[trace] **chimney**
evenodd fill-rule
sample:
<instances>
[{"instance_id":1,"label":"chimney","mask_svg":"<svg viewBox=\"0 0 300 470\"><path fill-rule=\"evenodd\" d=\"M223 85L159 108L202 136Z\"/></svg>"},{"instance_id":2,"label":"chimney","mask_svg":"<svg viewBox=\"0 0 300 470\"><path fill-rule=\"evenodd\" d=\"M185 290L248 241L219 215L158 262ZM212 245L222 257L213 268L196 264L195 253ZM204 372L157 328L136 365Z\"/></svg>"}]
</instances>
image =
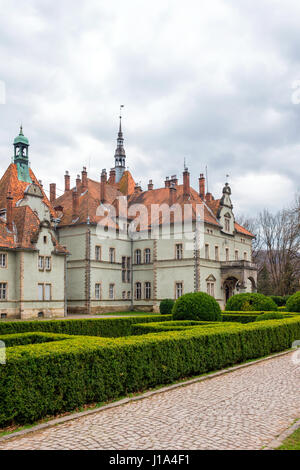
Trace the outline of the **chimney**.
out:
<instances>
[{"instance_id":1,"label":"chimney","mask_svg":"<svg viewBox=\"0 0 300 470\"><path fill-rule=\"evenodd\" d=\"M13 230L13 213L12 215L13 209L13 197L11 196L11 192L9 191L7 195L7 205L6 218L6 222L8 231L12 232Z\"/></svg>"},{"instance_id":2,"label":"chimney","mask_svg":"<svg viewBox=\"0 0 300 470\"><path fill-rule=\"evenodd\" d=\"M56 198L56 185L55 183L51 183L50 186L50 201L52 205L55 202Z\"/></svg>"},{"instance_id":3,"label":"chimney","mask_svg":"<svg viewBox=\"0 0 300 470\"><path fill-rule=\"evenodd\" d=\"M83 167L82 174L82 192L84 192L88 189L88 185L87 172L86 167Z\"/></svg>"},{"instance_id":4,"label":"chimney","mask_svg":"<svg viewBox=\"0 0 300 470\"><path fill-rule=\"evenodd\" d=\"M103 169L101 175L100 195L100 202L104 203L105 201L106 196L106 192L107 176L106 169Z\"/></svg>"},{"instance_id":5,"label":"chimney","mask_svg":"<svg viewBox=\"0 0 300 470\"><path fill-rule=\"evenodd\" d=\"M77 218L78 218L79 214L79 201L78 194L77 190L74 189L72 192L72 218L73 220Z\"/></svg>"},{"instance_id":6,"label":"chimney","mask_svg":"<svg viewBox=\"0 0 300 470\"><path fill-rule=\"evenodd\" d=\"M65 192L69 191L70 189L70 176L68 171L66 171L64 176L65 182Z\"/></svg>"},{"instance_id":7,"label":"chimney","mask_svg":"<svg viewBox=\"0 0 300 470\"><path fill-rule=\"evenodd\" d=\"M171 184L170 179L169 181L169 177L166 177L165 184L165 188L169 188Z\"/></svg>"},{"instance_id":8,"label":"chimney","mask_svg":"<svg viewBox=\"0 0 300 470\"><path fill-rule=\"evenodd\" d=\"M169 192L169 206L173 206L171 205L175 204L177 191L175 186L174 183L170 185Z\"/></svg>"},{"instance_id":9,"label":"chimney","mask_svg":"<svg viewBox=\"0 0 300 470\"><path fill-rule=\"evenodd\" d=\"M183 174L183 192L184 196L189 196L190 194L190 174L187 168L185 168Z\"/></svg>"},{"instance_id":10,"label":"chimney","mask_svg":"<svg viewBox=\"0 0 300 470\"><path fill-rule=\"evenodd\" d=\"M78 194L81 192L81 181L80 176L78 173L76 180L76 190Z\"/></svg>"},{"instance_id":11,"label":"chimney","mask_svg":"<svg viewBox=\"0 0 300 470\"><path fill-rule=\"evenodd\" d=\"M110 170L110 175L109 180L110 178L110 184L115 184L116 182L116 172L114 168Z\"/></svg>"},{"instance_id":12,"label":"chimney","mask_svg":"<svg viewBox=\"0 0 300 470\"><path fill-rule=\"evenodd\" d=\"M140 184L136 184L135 186L134 193L138 193L142 192L142 188L141 188Z\"/></svg>"},{"instance_id":13,"label":"chimney","mask_svg":"<svg viewBox=\"0 0 300 470\"><path fill-rule=\"evenodd\" d=\"M151 190L153 190L153 181L151 180L149 180L148 187L149 192Z\"/></svg>"},{"instance_id":14,"label":"chimney","mask_svg":"<svg viewBox=\"0 0 300 470\"><path fill-rule=\"evenodd\" d=\"M174 184L176 187L178 184L178 180L176 175L173 175L171 176L170 185Z\"/></svg>"},{"instance_id":15,"label":"chimney","mask_svg":"<svg viewBox=\"0 0 300 470\"><path fill-rule=\"evenodd\" d=\"M201 173L199 179L199 194L202 200L206 199L205 198L205 179L204 174Z\"/></svg>"}]
</instances>

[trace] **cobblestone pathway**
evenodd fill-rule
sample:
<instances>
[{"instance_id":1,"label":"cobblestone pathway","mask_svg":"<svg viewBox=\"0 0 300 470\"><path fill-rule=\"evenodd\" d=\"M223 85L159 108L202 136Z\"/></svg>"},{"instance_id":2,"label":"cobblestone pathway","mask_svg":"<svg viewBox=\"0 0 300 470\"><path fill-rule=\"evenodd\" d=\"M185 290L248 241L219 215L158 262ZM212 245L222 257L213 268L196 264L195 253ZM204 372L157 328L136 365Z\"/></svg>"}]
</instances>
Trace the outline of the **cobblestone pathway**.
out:
<instances>
[{"instance_id":1,"label":"cobblestone pathway","mask_svg":"<svg viewBox=\"0 0 300 470\"><path fill-rule=\"evenodd\" d=\"M291 354L265 361L221 376L168 391L118 407L109 409L21 437L0 443L0 449L161 449L260 449L291 425L294 420L300 417L300 366L293 365Z\"/></svg>"}]
</instances>

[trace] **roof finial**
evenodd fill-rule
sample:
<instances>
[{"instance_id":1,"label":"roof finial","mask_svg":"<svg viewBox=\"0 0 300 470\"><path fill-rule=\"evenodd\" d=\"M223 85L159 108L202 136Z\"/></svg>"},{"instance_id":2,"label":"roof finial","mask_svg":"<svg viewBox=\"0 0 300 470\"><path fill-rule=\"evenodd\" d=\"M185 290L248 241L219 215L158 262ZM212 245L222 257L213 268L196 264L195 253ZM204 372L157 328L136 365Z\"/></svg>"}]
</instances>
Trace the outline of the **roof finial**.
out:
<instances>
[{"instance_id":1,"label":"roof finial","mask_svg":"<svg viewBox=\"0 0 300 470\"><path fill-rule=\"evenodd\" d=\"M22 136L23 136L23 127L21 122L19 135Z\"/></svg>"}]
</instances>

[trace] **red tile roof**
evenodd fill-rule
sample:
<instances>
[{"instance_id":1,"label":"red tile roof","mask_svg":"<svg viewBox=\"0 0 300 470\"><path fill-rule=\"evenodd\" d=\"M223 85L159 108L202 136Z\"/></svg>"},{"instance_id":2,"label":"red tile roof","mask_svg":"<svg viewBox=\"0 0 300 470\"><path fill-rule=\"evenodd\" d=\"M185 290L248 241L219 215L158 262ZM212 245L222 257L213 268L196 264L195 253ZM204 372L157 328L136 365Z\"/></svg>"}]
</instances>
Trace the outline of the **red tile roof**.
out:
<instances>
[{"instance_id":1,"label":"red tile roof","mask_svg":"<svg viewBox=\"0 0 300 470\"><path fill-rule=\"evenodd\" d=\"M9 190L11 193L13 207L12 211L13 227L13 232L9 232L4 217L0 217L0 247L15 249L19 248L24 249L35 249L38 234L41 228L40 225L41 222L38 217L28 205L20 206L15 205L24 198L24 194L30 183L23 182L18 180L17 168L15 164L11 164L6 171L0 181L0 209L7 209L7 202L6 198ZM30 175L33 182L38 185L42 192L43 196L43 201L47 206L52 216L56 218L56 213L49 201L37 179L30 168ZM65 253L68 251L58 243L53 234L51 227L49 227L54 245L54 250L58 253Z\"/></svg>"}]
</instances>

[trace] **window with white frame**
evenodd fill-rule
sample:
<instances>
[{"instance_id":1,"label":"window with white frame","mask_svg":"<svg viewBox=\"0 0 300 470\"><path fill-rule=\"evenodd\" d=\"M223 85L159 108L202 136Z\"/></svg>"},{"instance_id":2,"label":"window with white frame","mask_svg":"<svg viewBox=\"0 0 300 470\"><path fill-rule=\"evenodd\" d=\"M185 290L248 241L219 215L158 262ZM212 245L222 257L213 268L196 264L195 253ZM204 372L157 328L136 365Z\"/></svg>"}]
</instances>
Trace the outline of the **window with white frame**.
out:
<instances>
[{"instance_id":1,"label":"window with white frame","mask_svg":"<svg viewBox=\"0 0 300 470\"><path fill-rule=\"evenodd\" d=\"M0 283L0 300L7 300L7 283Z\"/></svg>"},{"instance_id":2,"label":"window with white frame","mask_svg":"<svg viewBox=\"0 0 300 470\"><path fill-rule=\"evenodd\" d=\"M109 299L111 299L111 300L115 298L115 285L113 284L109 284Z\"/></svg>"},{"instance_id":3,"label":"window with white frame","mask_svg":"<svg viewBox=\"0 0 300 470\"><path fill-rule=\"evenodd\" d=\"M205 247L205 258L208 259L210 258L209 248L209 244L206 244Z\"/></svg>"},{"instance_id":4,"label":"window with white frame","mask_svg":"<svg viewBox=\"0 0 300 470\"><path fill-rule=\"evenodd\" d=\"M49 271L50 269L51 271L51 257L45 257L45 269Z\"/></svg>"},{"instance_id":5,"label":"window with white frame","mask_svg":"<svg viewBox=\"0 0 300 470\"><path fill-rule=\"evenodd\" d=\"M207 282L207 293L213 297L215 296L215 283L213 282Z\"/></svg>"},{"instance_id":6,"label":"window with white frame","mask_svg":"<svg viewBox=\"0 0 300 470\"><path fill-rule=\"evenodd\" d=\"M6 268L7 266L7 254L3 253L0 253L0 268Z\"/></svg>"},{"instance_id":7,"label":"window with white frame","mask_svg":"<svg viewBox=\"0 0 300 470\"><path fill-rule=\"evenodd\" d=\"M95 246L95 257L96 261L101 261L101 246L97 246L99 245Z\"/></svg>"},{"instance_id":8,"label":"window with white frame","mask_svg":"<svg viewBox=\"0 0 300 470\"><path fill-rule=\"evenodd\" d=\"M219 246L215 246L215 260L218 261L219 261Z\"/></svg>"},{"instance_id":9,"label":"window with white frame","mask_svg":"<svg viewBox=\"0 0 300 470\"><path fill-rule=\"evenodd\" d=\"M97 300L101 300L101 283L96 283L95 286L95 299Z\"/></svg>"},{"instance_id":10,"label":"window with white frame","mask_svg":"<svg viewBox=\"0 0 300 470\"><path fill-rule=\"evenodd\" d=\"M138 248L135 252L135 264L139 265L140 263L141 265L141 250L139 249Z\"/></svg>"},{"instance_id":11,"label":"window with white frame","mask_svg":"<svg viewBox=\"0 0 300 470\"><path fill-rule=\"evenodd\" d=\"M183 257L183 246L180 242L180 244L176 244L175 249L175 255L177 260L181 260Z\"/></svg>"},{"instance_id":12,"label":"window with white frame","mask_svg":"<svg viewBox=\"0 0 300 470\"><path fill-rule=\"evenodd\" d=\"M139 282L138 281L135 285L135 296L136 300L141 300L141 296L142 290L141 283Z\"/></svg>"},{"instance_id":13,"label":"window with white frame","mask_svg":"<svg viewBox=\"0 0 300 470\"><path fill-rule=\"evenodd\" d=\"M183 295L183 283L181 282L177 282L175 286L175 295L176 299L177 299Z\"/></svg>"},{"instance_id":14,"label":"window with white frame","mask_svg":"<svg viewBox=\"0 0 300 470\"><path fill-rule=\"evenodd\" d=\"M109 248L109 262L111 263L115 263L115 248Z\"/></svg>"},{"instance_id":15,"label":"window with white frame","mask_svg":"<svg viewBox=\"0 0 300 470\"><path fill-rule=\"evenodd\" d=\"M44 285L42 284L38 284L38 299L39 301L43 301L44 297Z\"/></svg>"},{"instance_id":16,"label":"window with white frame","mask_svg":"<svg viewBox=\"0 0 300 470\"><path fill-rule=\"evenodd\" d=\"M151 262L151 252L150 248L146 248L144 252L145 263L148 264L152 263Z\"/></svg>"},{"instance_id":17,"label":"window with white frame","mask_svg":"<svg viewBox=\"0 0 300 470\"><path fill-rule=\"evenodd\" d=\"M38 266L39 270L44 270L44 258L43 256L39 256L38 259Z\"/></svg>"},{"instance_id":18,"label":"window with white frame","mask_svg":"<svg viewBox=\"0 0 300 470\"><path fill-rule=\"evenodd\" d=\"M51 284L45 284L44 287L44 300L46 301L50 301L51 299Z\"/></svg>"},{"instance_id":19,"label":"window with white frame","mask_svg":"<svg viewBox=\"0 0 300 470\"><path fill-rule=\"evenodd\" d=\"M146 282L145 285L145 298L146 300L150 300L151 298L151 284L150 282Z\"/></svg>"}]
</instances>

